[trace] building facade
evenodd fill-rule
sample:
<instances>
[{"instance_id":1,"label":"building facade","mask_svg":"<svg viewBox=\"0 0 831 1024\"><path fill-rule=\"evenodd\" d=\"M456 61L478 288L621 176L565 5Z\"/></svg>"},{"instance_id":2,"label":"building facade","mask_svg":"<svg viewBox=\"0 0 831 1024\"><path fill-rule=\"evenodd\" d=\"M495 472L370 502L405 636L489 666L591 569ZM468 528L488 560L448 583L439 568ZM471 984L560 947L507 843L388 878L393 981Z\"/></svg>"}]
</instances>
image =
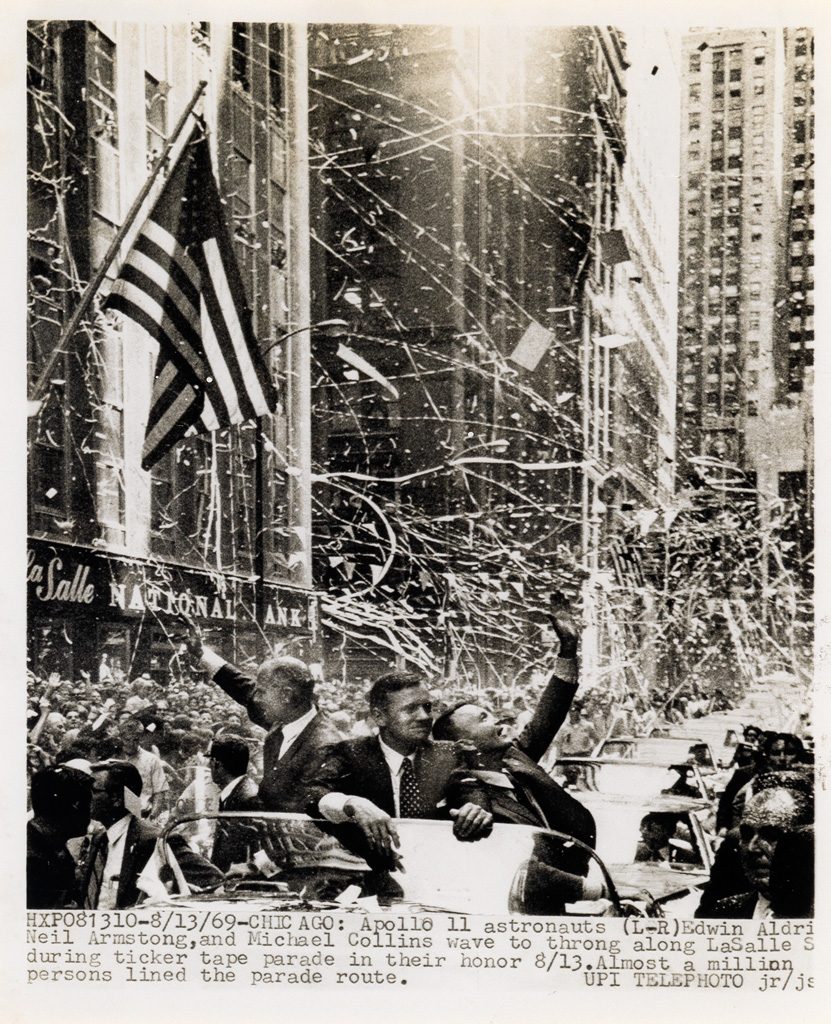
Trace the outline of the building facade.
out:
<instances>
[{"instance_id":1,"label":"building facade","mask_svg":"<svg viewBox=\"0 0 831 1024\"><path fill-rule=\"evenodd\" d=\"M313 320L337 319L350 325L347 343L384 375L389 387L338 366L322 338L317 346L316 455L322 478L315 530L319 580L331 595L359 589L370 609L392 601L423 624L430 651L393 641L372 612L333 606L331 644L345 673L368 674L393 660L413 661L453 678L516 678L541 651L538 627L526 612L554 585L578 592L581 578L606 566L605 541L622 513L657 502L672 490L674 398L674 218L650 204L657 168L645 103L662 111L654 131L665 133L673 71L668 57L662 82L638 80L635 107L627 106L629 64L624 36L614 28L472 28L329 25L311 29ZM663 65L666 39L638 52ZM628 171L628 132L637 135L637 157ZM529 336L541 340L535 356L526 357ZM596 630L583 648L603 648ZM593 672L598 657L587 654L583 663Z\"/></svg>"},{"instance_id":2,"label":"building facade","mask_svg":"<svg viewBox=\"0 0 831 1024\"><path fill-rule=\"evenodd\" d=\"M42 674L59 667L62 675L96 671L103 661L130 678L146 670L163 680L175 669L171 632L188 621L228 656L245 661L280 643L313 658L317 631L317 604L311 591L308 474L308 291L305 30L271 23L191 23L142 25L119 22L30 22L28 34L29 168L29 381L36 381L81 294L200 81L207 83L196 109L205 124L258 339L280 386L281 406L274 417L182 442L147 474L139 466L157 348L135 324L101 313L99 300L58 361L41 409L30 421L28 605L31 667ZM164 178L164 170L134 226L139 228ZM116 259L100 292L104 297L121 261Z\"/></svg>"},{"instance_id":3,"label":"building facade","mask_svg":"<svg viewBox=\"0 0 831 1024\"><path fill-rule=\"evenodd\" d=\"M685 456L703 457L739 466L758 490L762 512L777 498L808 494L812 456L811 408L813 349L813 37L809 29L758 29L691 33L683 41L683 111L678 431Z\"/></svg>"}]
</instances>

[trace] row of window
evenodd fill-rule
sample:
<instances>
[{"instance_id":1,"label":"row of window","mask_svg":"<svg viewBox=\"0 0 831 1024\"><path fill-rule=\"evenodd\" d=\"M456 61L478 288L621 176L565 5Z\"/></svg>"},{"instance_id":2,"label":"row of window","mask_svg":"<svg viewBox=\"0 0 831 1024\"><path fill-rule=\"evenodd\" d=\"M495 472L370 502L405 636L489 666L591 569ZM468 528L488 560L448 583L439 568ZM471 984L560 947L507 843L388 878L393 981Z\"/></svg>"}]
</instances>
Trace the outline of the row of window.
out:
<instances>
[{"instance_id":1,"label":"row of window","mask_svg":"<svg viewBox=\"0 0 831 1024\"><path fill-rule=\"evenodd\" d=\"M284 278L283 194L279 183L285 176L274 156L279 132L274 128L283 106L282 26L234 23L230 69L235 92L229 133L220 143L220 174L229 203L242 271L253 309L266 318L257 332L266 338L286 316L286 290L274 281ZM253 435L244 427L181 445L162 462L152 477L151 528L153 550L197 563L251 568L255 474ZM84 32L84 63L66 67L66 74L84 73L88 126L88 149L93 261L121 219L121 183L119 173L118 55L115 41L91 23ZM107 337L94 349L96 425L91 441L96 468L94 504L107 541L121 544L125 540L124 429L123 374L120 337ZM65 384L55 387L38 422L31 460L33 508L55 513L69 509L69 466L73 457L66 428ZM146 69L144 73L146 158L151 163L164 146L169 129L168 87L163 77L170 58L165 27L157 26L146 31ZM268 489L275 550L268 570L284 576L287 545L286 486L277 468L267 472L275 487ZM42 302L31 314L30 356L33 375L55 342L55 333L40 330L47 319ZM208 23L191 23L194 55L209 52L211 41ZM50 282L52 252L40 257L43 267L40 275L30 261L30 278ZM58 94L53 83L40 74L37 86L49 85L54 105ZM41 138L35 115L30 111L30 135ZM62 304L48 318L60 328ZM35 292L47 299L54 291L39 284ZM271 244L257 245L257 233L267 232ZM272 111L270 125L254 108ZM261 182L268 182L270 191L264 205ZM285 449L284 422L278 428ZM33 35L36 44L42 48L45 41ZM253 225L256 213L263 227Z\"/></svg>"}]
</instances>

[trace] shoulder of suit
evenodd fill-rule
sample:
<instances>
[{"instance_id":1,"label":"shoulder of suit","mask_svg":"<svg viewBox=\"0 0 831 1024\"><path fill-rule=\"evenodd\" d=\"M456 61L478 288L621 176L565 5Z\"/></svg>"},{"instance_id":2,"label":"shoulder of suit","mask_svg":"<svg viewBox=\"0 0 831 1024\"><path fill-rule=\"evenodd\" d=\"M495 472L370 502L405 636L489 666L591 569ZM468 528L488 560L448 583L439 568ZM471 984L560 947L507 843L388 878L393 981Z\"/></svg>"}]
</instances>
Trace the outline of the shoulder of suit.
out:
<instances>
[{"instance_id":1,"label":"shoulder of suit","mask_svg":"<svg viewBox=\"0 0 831 1024\"><path fill-rule=\"evenodd\" d=\"M342 741L343 737L326 712L319 712L307 727L310 733L314 733L318 740L328 744L334 744Z\"/></svg>"},{"instance_id":2,"label":"shoulder of suit","mask_svg":"<svg viewBox=\"0 0 831 1024\"><path fill-rule=\"evenodd\" d=\"M422 748L422 755L438 757L451 757L455 760L457 753L456 745L453 741L443 740L428 740Z\"/></svg>"},{"instance_id":3,"label":"shoulder of suit","mask_svg":"<svg viewBox=\"0 0 831 1024\"><path fill-rule=\"evenodd\" d=\"M758 895L752 891L739 894L725 897L715 902L713 906L713 916L717 917L719 912L723 912L728 913L732 911L739 911L754 906Z\"/></svg>"},{"instance_id":4,"label":"shoulder of suit","mask_svg":"<svg viewBox=\"0 0 831 1024\"><path fill-rule=\"evenodd\" d=\"M132 824L135 831L135 835L142 840L150 839L154 840L160 836L161 831L155 824L134 815Z\"/></svg>"},{"instance_id":5,"label":"shoulder of suit","mask_svg":"<svg viewBox=\"0 0 831 1024\"><path fill-rule=\"evenodd\" d=\"M255 780L251 776L245 775L239 789L239 795L243 797L252 797L258 795L258 786Z\"/></svg>"}]
</instances>

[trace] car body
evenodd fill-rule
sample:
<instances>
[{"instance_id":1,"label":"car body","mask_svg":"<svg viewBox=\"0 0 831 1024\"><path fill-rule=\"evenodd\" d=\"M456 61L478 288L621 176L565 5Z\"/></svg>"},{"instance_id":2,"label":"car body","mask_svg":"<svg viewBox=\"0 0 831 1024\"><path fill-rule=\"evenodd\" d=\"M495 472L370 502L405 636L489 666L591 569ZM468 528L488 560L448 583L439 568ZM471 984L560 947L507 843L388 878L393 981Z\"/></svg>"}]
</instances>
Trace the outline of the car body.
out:
<instances>
[{"instance_id":1,"label":"car body","mask_svg":"<svg viewBox=\"0 0 831 1024\"><path fill-rule=\"evenodd\" d=\"M395 865L361 853L362 836L354 825L337 826L301 815L266 812L216 813L188 816L168 826L158 842L156 860L161 866L159 879L166 879L167 894L160 888L154 902L242 904L252 901L286 910L353 910L365 912L450 912L534 916L542 914L620 915L633 909L620 899L611 876L596 854L571 837L553 831L512 824L496 824L490 836L473 843L455 839L450 821L398 820L394 823L400 840ZM192 829L194 821L220 828L240 829L246 838L245 859L207 892L191 890L168 843L171 836L191 827L191 848L210 856L213 838L204 828ZM598 899L572 898L580 864L600 894ZM652 901L646 898L637 911L647 913Z\"/></svg>"},{"instance_id":2,"label":"car body","mask_svg":"<svg viewBox=\"0 0 831 1024\"><path fill-rule=\"evenodd\" d=\"M565 788L577 793L588 791L614 795L649 798L664 795L689 797L693 799L712 801L714 797L711 781L713 776L696 763L666 764L660 761L622 759L615 757L562 757L557 760L552 776Z\"/></svg>"},{"instance_id":3,"label":"car body","mask_svg":"<svg viewBox=\"0 0 831 1024\"><path fill-rule=\"evenodd\" d=\"M707 743L719 767L726 767L731 763L737 747L742 740L744 725L753 722L748 716L737 715L735 711L717 712L691 721L687 726L675 727L670 730L669 738L678 741L684 740L691 743L695 740Z\"/></svg>"},{"instance_id":4,"label":"car body","mask_svg":"<svg viewBox=\"0 0 831 1024\"><path fill-rule=\"evenodd\" d=\"M709 801L669 795L643 795L581 791L577 798L594 816L597 828L597 852L617 885L646 889L656 901L665 906L688 896L693 896L693 902L685 901L685 908L694 907L696 894L709 878L714 855L711 837L704 824L713 812ZM646 854L642 847L642 827L647 819L665 815L665 821L675 821L669 855L666 859Z\"/></svg>"},{"instance_id":5,"label":"car body","mask_svg":"<svg viewBox=\"0 0 831 1024\"><path fill-rule=\"evenodd\" d=\"M702 769L715 770L717 763L710 745L703 739L698 736L685 736L681 737L667 736L651 736L645 737L623 736L605 739L599 742L592 752L593 758L613 758L660 764L667 766L687 762L694 760Z\"/></svg>"}]
</instances>

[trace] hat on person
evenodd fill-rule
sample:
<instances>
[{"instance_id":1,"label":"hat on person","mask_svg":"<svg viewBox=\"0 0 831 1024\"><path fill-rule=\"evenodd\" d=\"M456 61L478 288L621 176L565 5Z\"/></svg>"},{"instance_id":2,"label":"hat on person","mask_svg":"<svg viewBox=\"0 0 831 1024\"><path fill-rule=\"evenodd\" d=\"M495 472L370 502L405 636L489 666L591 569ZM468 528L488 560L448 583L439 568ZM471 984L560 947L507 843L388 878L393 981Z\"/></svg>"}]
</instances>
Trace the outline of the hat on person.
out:
<instances>
[{"instance_id":1,"label":"hat on person","mask_svg":"<svg viewBox=\"0 0 831 1024\"><path fill-rule=\"evenodd\" d=\"M124 710L130 713L131 715L143 710L151 706L151 702L144 698L137 695L133 695L126 700L124 706Z\"/></svg>"}]
</instances>

